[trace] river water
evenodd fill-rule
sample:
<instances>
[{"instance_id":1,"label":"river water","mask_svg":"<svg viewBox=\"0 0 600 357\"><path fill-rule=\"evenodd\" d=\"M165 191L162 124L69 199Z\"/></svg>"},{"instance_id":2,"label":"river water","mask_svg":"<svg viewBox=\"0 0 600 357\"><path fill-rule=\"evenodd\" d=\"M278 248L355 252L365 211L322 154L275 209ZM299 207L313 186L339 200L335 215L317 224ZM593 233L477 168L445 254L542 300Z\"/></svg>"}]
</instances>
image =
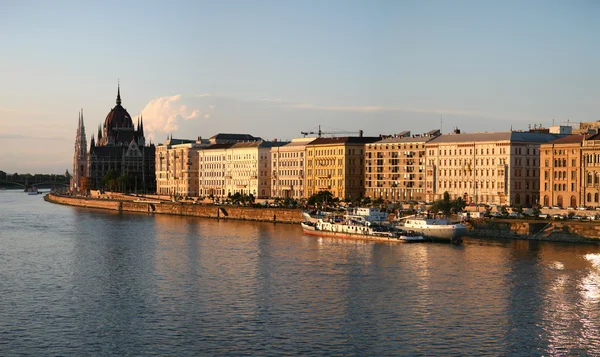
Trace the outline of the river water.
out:
<instances>
[{"instance_id":1,"label":"river water","mask_svg":"<svg viewBox=\"0 0 600 357\"><path fill-rule=\"evenodd\" d=\"M113 212L56 205L44 202L42 195L29 196L20 191L0 191L0 356L11 356L457 356L547 356L600 355L600 246L466 239L462 247L445 244L400 244L360 242L305 236L297 225L229 221Z\"/></svg>"}]
</instances>

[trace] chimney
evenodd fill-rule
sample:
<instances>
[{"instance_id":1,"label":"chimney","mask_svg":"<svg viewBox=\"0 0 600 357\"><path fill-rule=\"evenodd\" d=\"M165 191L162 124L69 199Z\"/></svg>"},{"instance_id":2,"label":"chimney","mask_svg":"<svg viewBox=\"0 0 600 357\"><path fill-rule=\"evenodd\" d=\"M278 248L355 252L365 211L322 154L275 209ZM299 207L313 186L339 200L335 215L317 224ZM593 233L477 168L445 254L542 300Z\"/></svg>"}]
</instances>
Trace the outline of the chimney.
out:
<instances>
[{"instance_id":1,"label":"chimney","mask_svg":"<svg viewBox=\"0 0 600 357\"><path fill-rule=\"evenodd\" d=\"M454 130L454 134L460 134L461 132L459 128L457 127L455 127Z\"/></svg>"},{"instance_id":2,"label":"chimney","mask_svg":"<svg viewBox=\"0 0 600 357\"><path fill-rule=\"evenodd\" d=\"M363 130L361 130L363 129L359 130L359 137L363 137Z\"/></svg>"},{"instance_id":3,"label":"chimney","mask_svg":"<svg viewBox=\"0 0 600 357\"><path fill-rule=\"evenodd\" d=\"M273 142L277 142L277 138L275 138L274 137Z\"/></svg>"}]
</instances>

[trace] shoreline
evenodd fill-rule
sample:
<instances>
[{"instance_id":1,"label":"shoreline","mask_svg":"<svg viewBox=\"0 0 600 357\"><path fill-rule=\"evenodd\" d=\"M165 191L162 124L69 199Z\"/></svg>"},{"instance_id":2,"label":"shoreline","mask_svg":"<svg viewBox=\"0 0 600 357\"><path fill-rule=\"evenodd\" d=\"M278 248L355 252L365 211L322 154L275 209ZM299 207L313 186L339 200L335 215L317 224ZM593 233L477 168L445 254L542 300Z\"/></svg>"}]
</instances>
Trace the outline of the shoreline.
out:
<instances>
[{"instance_id":1,"label":"shoreline","mask_svg":"<svg viewBox=\"0 0 600 357\"><path fill-rule=\"evenodd\" d=\"M46 202L77 207L103 209L124 212L132 212L152 214L163 214L217 219L297 224L304 221L301 209L274 208L270 207L259 208L240 206L184 203L164 201L150 198L146 199L116 194L110 198L100 198L76 196L66 196L48 193L43 197ZM482 239L506 239L536 241L559 242L600 245L600 224L588 222L579 222L512 220L486 220L480 219L468 221L466 237Z\"/></svg>"}]
</instances>

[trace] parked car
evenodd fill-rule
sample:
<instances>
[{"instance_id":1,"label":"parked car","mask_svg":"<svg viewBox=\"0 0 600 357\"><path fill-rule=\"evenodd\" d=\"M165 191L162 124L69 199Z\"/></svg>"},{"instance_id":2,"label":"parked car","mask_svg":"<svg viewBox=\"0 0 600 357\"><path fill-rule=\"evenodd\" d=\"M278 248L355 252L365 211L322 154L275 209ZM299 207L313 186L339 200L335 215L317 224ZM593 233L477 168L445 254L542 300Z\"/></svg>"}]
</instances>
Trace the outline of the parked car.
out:
<instances>
[{"instance_id":1,"label":"parked car","mask_svg":"<svg viewBox=\"0 0 600 357\"><path fill-rule=\"evenodd\" d=\"M561 207L557 206L552 206L551 209L559 210L562 209Z\"/></svg>"},{"instance_id":2,"label":"parked car","mask_svg":"<svg viewBox=\"0 0 600 357\"><path fill-rule=\"evenodd\" d=\"M541 213L543 214L539 214L538 217L540 219L548 219L550 216L547 214Z\"/></svg>"},{"instance_id":3,"label":"parked car","mask_svg":"<svg viewBox=\"0 0 600 357\"><path fill-rule=\"evenodd\" d=\"M565 218L562 215L558 214L554 214L550 217L555 220L561 220Z\"/></svg>"},{"instance_id":4,"label":"parked car","mask_svg":"<svg viewBox=\"0 0 600 357\"><path fill-rule=\"evenodd\" d=\"M583 210L581 211L588 209L584 206L580 206L576 208L578 209L576 210Z\"/></svg>"},{"instance_id":5,"label":"parked car","mask_svg":"<svg viewBox=\"0 0 600 357\"><path fill-rule=\"evenodd\" d=\"M566 209L569 210L574 210L574 207L570 206L567 206Z\"/></svg>"}]
</instances>

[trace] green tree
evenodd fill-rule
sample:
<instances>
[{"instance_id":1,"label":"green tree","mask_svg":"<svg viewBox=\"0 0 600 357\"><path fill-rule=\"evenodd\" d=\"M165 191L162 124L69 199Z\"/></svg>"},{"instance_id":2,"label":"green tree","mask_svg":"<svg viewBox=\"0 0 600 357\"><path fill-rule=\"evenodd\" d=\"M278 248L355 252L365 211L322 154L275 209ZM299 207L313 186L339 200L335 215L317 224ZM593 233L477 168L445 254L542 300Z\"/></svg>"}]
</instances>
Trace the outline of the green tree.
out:
<instances>
[{"instance_id":1,"label":"green tree","mask_svg":"<svg viewBox=\"0 0 600 357\"><path fill-rule=\"evenodd\" d=\"M327 204L336 202L338 200L335 200L333 195L330 191L324 190L326 191L321 191L309 197L308 202L309 205L318 205L322 206Z\"/></svg>"},{"instance_id":2,"label":"green tree","mask_svg":"<svg viewBox=\"0 0 600 357\"><path fill-rule=\"evenodd\" d=\"M462 197L458 197L458 198L452 201L451 202L451 209L454 214L458 213L464 210L466 203L463 199Z\"/></svg>"}]
</instances>

